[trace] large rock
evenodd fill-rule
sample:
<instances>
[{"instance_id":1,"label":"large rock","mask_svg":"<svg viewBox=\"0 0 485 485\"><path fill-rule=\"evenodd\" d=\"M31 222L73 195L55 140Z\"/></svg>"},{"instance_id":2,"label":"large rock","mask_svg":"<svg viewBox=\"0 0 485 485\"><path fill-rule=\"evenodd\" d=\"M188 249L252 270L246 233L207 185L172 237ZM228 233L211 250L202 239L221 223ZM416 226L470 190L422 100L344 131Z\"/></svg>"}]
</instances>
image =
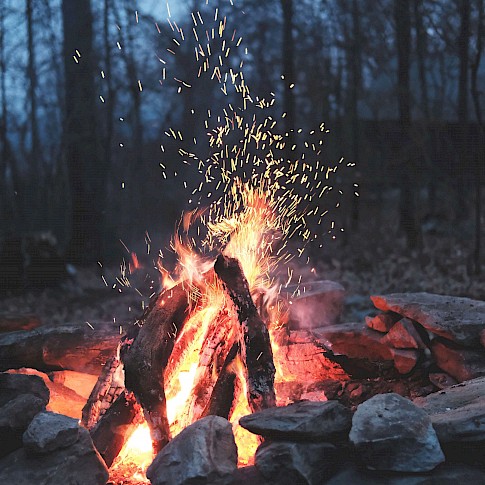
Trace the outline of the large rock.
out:
<instances>
[{"instance_id":1,"label":"large rock","mask_svg":"<svg viewBox=\"0 0 485 485\"><path fill-rule=\"evenodd\" d=\"M328 280L322 280L293 286L282 289L282 294L287 296L289 303L289 324L292 329L306 329L335 324L339 323L342 312L345 295L345 290L343 286L338 283Z\"/></svg>"},{"instance_id":2,"label":"large rock","mask_svg":"<svg viewBox=\"0 0 485 485\"><path fill-rule=\"evenodd\" d=\"M452 376L459 382L468 380L485 375L485 350L478 349L476 350L470 350L464 348L444 339L436 338L431 344L431 349L432 355L438 367Z\"/></svg>"},{"instance_id":3,"label":"large rock","mask_svg":"<svg viewBox=\"0 0 485 485\"><path fill-rule=\"evenodd\" d=\"M5 455L21 447L22 445L22 436L24 432L28 427L35 415L45 409L45 402L40 398L32 394L22 394L9 401L0 408L0 457Z\"/></svg>"},{"instance_id":4,"label":"large rock","mask_svg":"<svg viewBox=\"0 0 485 485\"><path fill-rule=\"evenodd\" d=\"M20 331L0 334L0 370L6 370L14 368L29 367L44 371L59 370L63 369L76 371L95 375L99 375L104 364L115 352L120 339L119 327L111 322L93 323L90 328L87 324L58 326L52 325L39 327L30 331Z\"/></svg>"},{"instance_id":5,"label":"large rock","mask_svg":"<svg viewBox=\"0 0 485 485\"><path fill-rule=\"evenodd\" d=\"M429 417L426 412L416 406L408 400L394 393L376 395L359 406L353 417L352 426L349 437L362 461L369 469L378 470L416 472L422 472L431 470L444 461L444 456Z\"/></svg>"},{"instance_id":6,"label":"large rock","mask_svg":"<svg viewBox=\"0 0 485 485\"><path fill-rule=\"evenodd\" d=\"M372 301L377 308L384 311L393 311L419 323L432 333L468 346L480 347L480 333L485 327L485 302L464 298L424 293L403 293L371 296Z\"/></svg>"},{"instance_id":7,"label":"large rock","mask_svg":"<svg viewBox=\"0 0 485 485\"><path fill-rule=\"evenodd\" d=\"M105 485L109 476L107 468L99 454L94 447L88 431L81 427L78 441L69 447L57 450L51 453L39 455L29 455L23 448L12 453L0 460L0 483L20 485L85 485Z\"/></svg>"},{"instance_id":8,"label":"large rock","mask_svg":"<svg viewBox=\"0 0 485 485\"><path fill-rule=\"evenodd\" d=\"M40 398L46 406L48 404L50 395L49 390L40 376L32 375L20 375L2 372L0 375L0 406L2 406L10 400L15 398L22 394L32 394Z\"/></svg>"},{"instance_id":9,"label":"large rock","mask_svg":"<svg viewBox=\"0 0 485 485\"><path fill-rule=\"evenodd\" d=\"M309 401L301 401L287 406L271 408L243 417L239 421L240 425L254 434L258 434L267 438L285 440L301 440L324 441L331 437L348 433L351 426L351 411L336 401L317 402Z\"/></svg>"},{"instance_id":10,"label":"large rock","mask_svg":"<svg viewBox=\"0 0 485 485\"><path fill-rule=\"evenodd\" d=\"M480 377L429 395L415 399L414 403L429 414L431 421L441 443L456 442L485 442L485 377Z\"/></svg>"},{"instance_id":11,"label":"large rock","mask_svg":"<svg viewBox=\"0 0 485 485\"><path fill-rule=\"evenodd\" d=\"M396 349L392 348L391 350L393 357L394 361L394 365L397 370L400 374L407 374L413 370L418 362L421 354L418 350L412 349Z\"/></svg>"},{"instance_id":12,"label":"large rock","mask_svg":"<svg viewBox=\"0 0 485 485\"><path fill-rule=\"evenodd\" d=\"M70 417L59 414L48 412L42 412L36 415L23 435L23 443L28 453L47 453L58 449L67 447L75 443L79 437L79 428L78 421Z\"/></svg>"},{"instance_id":13,"label":"large rock","mask_svg":"<svg viewBox=\"0 0 485 485\"><path fill-rule=\"evenodd\" d=\"M262 475L271 483L276 483L280 485L292 485L296 484L307 485L314 485L321 484L332 475L336 468L337 458L337 449L330 443L300 443L280 441L276 442L265 443L258 448L255 458L255 465Z\"/></svg>"},{"instance_id":14,"label":"large rock","mask_svg":"<svg viewBox=\"0 0 485 485\"><path fill-rule=\"evenodd\" d=\"M477 468L461 464L447 463L441 465L431 472L423 474L410 474L402 475L400 474L371 471L359 468L354 464L350 463L346 466L342 467L342 470L329 480L325 485L455 485L459 483L478 484L485 484L485 472Z\"/></svg>"},{"instance_id":15,"label":"large rock","mask_svg":"<svg viewBox=\"0 0 485 485\"><path fill-rule=\"evenodd\" d=\"M208 416L187 427L171 441L158 453L153 462L147 470L147 476L153 485L227 485L231 484L237 465L237 448L235 443L231 424L224 418L217 416Z\"/></svg>"}]
</instances>

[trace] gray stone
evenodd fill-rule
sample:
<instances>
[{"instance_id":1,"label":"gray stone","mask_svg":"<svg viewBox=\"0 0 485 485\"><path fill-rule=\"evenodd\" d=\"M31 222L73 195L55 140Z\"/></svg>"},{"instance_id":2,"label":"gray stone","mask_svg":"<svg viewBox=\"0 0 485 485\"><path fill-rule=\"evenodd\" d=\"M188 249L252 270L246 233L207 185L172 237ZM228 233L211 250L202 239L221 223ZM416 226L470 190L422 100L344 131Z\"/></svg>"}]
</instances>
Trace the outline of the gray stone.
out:
<instances>
[{"instance_id":1,"label":"gray stone","mask_svg":"<svg viewBox=\"0 0 485 485\"><path fill-rule=\"evenodd\" d=\"M81 427L79 439L76 443L66 448L60 449L48 454L38 455L29 455L23 447L0 460L0 484L29 485L105 485L109 477L108 471L101 457L94 447L88 431Z\"/></svg>"},{"instance_id":2,"label":"gray stone","mask_svg":"<svg viewBox=\"0 0 485 485\"><path fill-rule=\"evenodd\" d=\"M355 464L349 463L348 466L343 467L341 471L325 483L328 485L455 485L463 482L472 485L485 484L485 472L477 468L461 464L447 463L440 465L434 470L425 474L410 474L404 475L400 474L371 471L359 468Z\"/></svg>"},{"instance_id":3,"label":"gray stone","mask_svg":"<svg viewBox=\"0 0 485 485\"><path fill-rule=\"evenodd\" d=\"M5 405L0 408L0 457L6 455L22 446L22 435L29 425L35 415L45 409L45 402L40 398L32 394L22 394L9 401Z\"/></svg>"},{"instance_id":4,"label":"gray stone","mask_svg":"<svg viewBox=\"0 0 485 485\"><path fill-rule=\"evenodd\" d=\"M35 375L28 375L14 374L7 372L0 372L0 407L7 403L8 401L17 397L22 394L31 394L36 396L42 400L46 406L49 401L49 390L42 379Z\"/></svg>"},{"instance_id":5,"label":"gray stone","mask_svg":"<svg viewBox=\"0 0 485 485\"><path fill-rule=\"evenodd\" d=\"M232 483L234 473L237 467L237 448L235 443L231 424L224 418L217 416L208 416L189 426L173 439L158 453L153 462L147 470L147 476L153 485L228 485Z\"/></svg>"},{"instance_id":6,"label":"gray stone","mask_svg":"<svg viewBox=\"0 0 485 485\"><path fill-rule=\"evenodd\" d=\"M352 421L352 426L349 437L355 448L360 459L369 469L393 471L420 472L431 470L444 461L444 456L429 417L425 411L417 407L410 401L394 393L377 395L358 406Z\"/></svg>"},{"instance_id":7,"label":"gray stone","mask_svg":"<svg viewBox=\"0 0 485 485\"><path fill-rule=\"evenodd\" d=\"M372 329L380 332L385 333L389 332L395 323L402 318L401 315L391 312L385 312L377 315L373 317L366 316L365 321L367 326Z\"/></svg>"},{"instance_id":8,"label":"gray stone","mask_svg":"<svg viewBox=\"0 0 485 485\"><path fill-rule=\"evenodd\" d=\"M280 441L276 442L265 443L257 449L255 459L255 464L261 475L272 483L276 483L280 485L292 485L296 484L307 485L315 485L320 484L330 477L336 468L337 459L337 449L330 443L300 443Z\"/></svg>"},{"instance_id":9,"label":"gray stone","mask_svg":"<svg viewBox=\"0 0 485 485\"><path fill-rule=\"evenodd\" d=\"M429 395L415 399L414 403L429 414L431 421L441 443L456 442L472 442L485 441L485 377L480 377Z\"/></svg>"},{"instance_id":10,"label":"gray stone","mask_svg":"<svg viewBox=\"0 0 485 485\"><path fill-rule=\"evenodd\" d=\"M266 438L286 440L301 440L324 441L333 436L347 434L351 426L351 411L336 401L315 402L311 401L301 401L287 406L271 408L240 418L239 424L254 434L258 434Z\"/></svg>"},{"instance_id":11,"label":"gray stone","mask_svg":"<svg viewBox=\"0 0 485 485\"><path fill-rule=\"evenodd\" d=\"M427 347L423 342L412 321L406 318L405 318L398 321L383 338L383 342L387 343L393 347L399 349L424 349Z\"/></svg>"},{"instance_id":12,"label":"gray stone","mask_svg":"<svg viewBox=\"0 0 485 485\"><path fill-rule=\"evenodd\" d=\"M452 342L437 338L432 341L431 346L431 353L438 367L449 374L459 382L468 380L485 375L485 350L471 350L458 346Z\"/></svg>"},{"instance_id":13,"label":"gray stone","mask_svg":"<svg viewBox=\"0 0 485 485\"><path fill-rule=\"evenodd\" d=\"M481 331L480 336L480 341L482 346L485 347L485 329Z\"/></svg>"},{"instance_id":14,"label":"gray stone","mask_svg":"<svg viewBox=\"0 0 485 485\"><path fill-rule=\"evenodd\" d=\"M47 453L57 449L67 447L75 443L79 437L79 426L77 420L63 415L50 412L43 412L36 415L23 435L23 443L28 453Z\"/></svg>"},{"instance_id":15,"label":"gray stone","mask_svg":"<svg viewBox=\"0 0 485 485\"><path fill-rule=\"evenodd\" d=\"M377 308L384 311L392 311L416 321L432 333L468 346L480 347L480 333L485 327L485 302L464 298L424 293L401 293L385 295L371 296L372 301Z\"/></svg>"}]
</instances>

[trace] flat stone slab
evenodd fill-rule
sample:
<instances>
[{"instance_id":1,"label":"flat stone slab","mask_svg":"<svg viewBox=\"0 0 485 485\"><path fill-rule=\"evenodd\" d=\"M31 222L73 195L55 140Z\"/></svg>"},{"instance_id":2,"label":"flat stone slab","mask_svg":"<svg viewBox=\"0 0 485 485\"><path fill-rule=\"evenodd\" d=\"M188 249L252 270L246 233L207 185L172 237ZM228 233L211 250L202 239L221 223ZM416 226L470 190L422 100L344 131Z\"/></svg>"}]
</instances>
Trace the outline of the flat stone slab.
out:
<instances>
[{"instance_id":1,"label":"flat stone slab","mask_svg":"<svg viewBox=\"0 0 485 485\"><path fill-rule=\"evenodd\" d=\"M377 395L359 405L353 417L351 430L349 436L350 442L354 445L357 455L367 468L374 470L413 472L421 472L430 471L443 462L445 458L432 425L429 417L425 411L419 408L410 401L394 393Z\"/></svg>"},{"instance_id":2,"label":"flat stone slab","mask_svg":"<svg viewBox=\"0 0 485 485\"><path fill-rule=\"evenodd\" d=\"M0 407L7 403L8 401L17 397L22 394L33 394L42 400L46 406L49 401L50 395L49 391L42 378L36 375L28 375L14 374L6 372L0 372Z\"/></svg>"},{"instance_id":3,"label":"flat stone slab","mask_svg":"<svg viewBox=\"0 0 485 485\"><path fill-rule=\"evenodd\" d=\"M240 418L239 424L251 432L272 439L306 441L324 441L333 436L337 436L346 433L350 430L352 417L350 410L336 401L326 401L322 402L310 401L301 401L287 406L271 408Z\"/></svg>"},{"instance_id":4,"label":"flat stone slab","mask_svg":"<svg viewBox=\"0 0 485 485\"><path fill-rule=\"evenodd\" d=\"M392 311L418 322L430 332L466 346L480 347L480 333L485 327L485 302L466 298L439 295L422 292L420 293L401 293L370 296L376 308L385 311Z\"/></svg>"},{"instance_id":5,"label":"flat stone slab","mask_svg":"<svg viewBox=\"0 0 485 485\"><path fill-rule=\"evenodd\" d=\"M464 382L426 396L415 399L414 403L428 413L441 443L456 442L470 442L485 441L485 376Z\"/></svg>"}]
</instances>

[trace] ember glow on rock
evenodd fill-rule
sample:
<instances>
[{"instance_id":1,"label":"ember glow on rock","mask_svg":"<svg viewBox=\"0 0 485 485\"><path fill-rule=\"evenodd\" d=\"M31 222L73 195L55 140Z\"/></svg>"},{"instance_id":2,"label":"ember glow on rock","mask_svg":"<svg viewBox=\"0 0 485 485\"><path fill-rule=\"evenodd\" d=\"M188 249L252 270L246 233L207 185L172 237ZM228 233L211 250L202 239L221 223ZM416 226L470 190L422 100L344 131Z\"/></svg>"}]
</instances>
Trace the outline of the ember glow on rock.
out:
<instances>
[{"instance_id":1,"label":"ember glow on rock","mask_svg":"<svg viewBox=\"0 0 485 485\"><path fill-rule=\"evenodd\" d=\"M174 44L167 51L176 57L178 48L191 35L196 42L194 57L200 82L216 82L228 100L226 105L212 107L203 122L211 152L209 157L186 148L183 133L168 127L164 135L180 142L179 156L201 180L193 187L183 180L192 209L183 214L170 245L177 256L177 267L170 271L162 255L157 262L164 290L182 283L192 302L189 314L178 336L164 373L167 414L172 437L204 414L219 376L215 372L214 353L218 352L223 363L235 342L242 342L242 331L235 309L214 272L214 262L218 254L237 259L240 263L253 300L270 333L277 382L293 381L290 369L285 368L286 353L280 350L279 342L287 319L287 309L279 294L282 285L292 282L293 272L285 266L294 256L301 257L308 242L318 239L323 231L316 231L330 211L323 201L324 195L334 190L332 178L339 167L345 165L342 158L333 166L322 161L323 138L328 131L324 124L306 134L299 130L292 133L285 132L271 114L277 98L272 93L269 101L253 95L246 83L243 69L246 53L236 29L229 27L230 19L216 9L208 19L205 11L192 12L192 28L184 30L167 18L174 35ZM241 466L250 463L258 445L258 439L238 425L239 417L252 413L248 401L248 372L238 353L226 371L234 377L234 393L228 416L233 425ZM151 440L144 427L143 434L137 430L126 444L116 463L147 451L140 447L139 439ZM194 86L173 75L179 93ZM137 255L132 255L132 267L139 267ZM327 232L331 234L337 229L333 220ZM288 251L289 240L295 241L295 249ZM168 69L163 68L163 80L169 79ZM161 162L164 179L170 178ZM287 148L288 139L296 143ZM198 146L195 138L191 148Z\"/></svg>"}]
</instances>

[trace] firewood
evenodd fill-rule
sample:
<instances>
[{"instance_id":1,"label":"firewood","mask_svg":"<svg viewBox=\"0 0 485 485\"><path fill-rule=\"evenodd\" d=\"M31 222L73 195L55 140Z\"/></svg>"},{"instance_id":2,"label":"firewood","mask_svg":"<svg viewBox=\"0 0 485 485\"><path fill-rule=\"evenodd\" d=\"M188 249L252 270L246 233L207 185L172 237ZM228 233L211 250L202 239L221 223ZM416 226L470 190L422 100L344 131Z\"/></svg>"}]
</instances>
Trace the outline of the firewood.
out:
<instances>
[{"instance_id":1,"label":"firewood","mask_svg":"<svg viewBox=\"0 0 485 485\"><path fill-rule=\"evenodd\" d=\"M121 393L114 403L110 407L90 432L91 437L96 448L103 458L107 466L110 467L128 439L131 433L141 420L141 409L133 395L125 391Z\"/></svg>"},{"instance_id":2,"label":"firewood","mask_svg":"<svg viewBox=\"0 0 485 485\"><path fill-rule=\"evenodd\" d=\"M217 415L228 419L234 400L236 374L231 367L237 354L239 351L239 343L234 343L226 358L225 362L218 376L217 381L212 390L209 401L201 416L202 417L209 415Z\"/></svg>"},{"instance_id":3,"label":"firewood","mask_svg":"<svg viewBox=\"0 0 485 485\"><path fill-rule=\"evenodd\" d=\"M154 449L157 453L170 439L170 431L167 416L165 391L164 386L164 372L178 334L181 330L189 311L189 300L188 289L182 283L159 294L142 316L139 329L131 329L122 343L120 354L124 367L126 388L133 393L143 409L145 418L150 428Z\"/></svg>"},{"instance_id":4,"label":"firewood","mask_svg":"<svg viewBox=\"0 0 485 485\"><path fill-rule=\"evenodd\" d=\"M275 367L274 365L269 333L267 328L259 315L251 296L248 283L237 259L220 255L217 259L214 266L215 272L221 280L226 291L234 304L242 330L243 336L241 343L241 356L247 370L248 382L248 400L251 410L255 412L270 407L276 406L274 386Z\"/></svg>"}]
</instances>

